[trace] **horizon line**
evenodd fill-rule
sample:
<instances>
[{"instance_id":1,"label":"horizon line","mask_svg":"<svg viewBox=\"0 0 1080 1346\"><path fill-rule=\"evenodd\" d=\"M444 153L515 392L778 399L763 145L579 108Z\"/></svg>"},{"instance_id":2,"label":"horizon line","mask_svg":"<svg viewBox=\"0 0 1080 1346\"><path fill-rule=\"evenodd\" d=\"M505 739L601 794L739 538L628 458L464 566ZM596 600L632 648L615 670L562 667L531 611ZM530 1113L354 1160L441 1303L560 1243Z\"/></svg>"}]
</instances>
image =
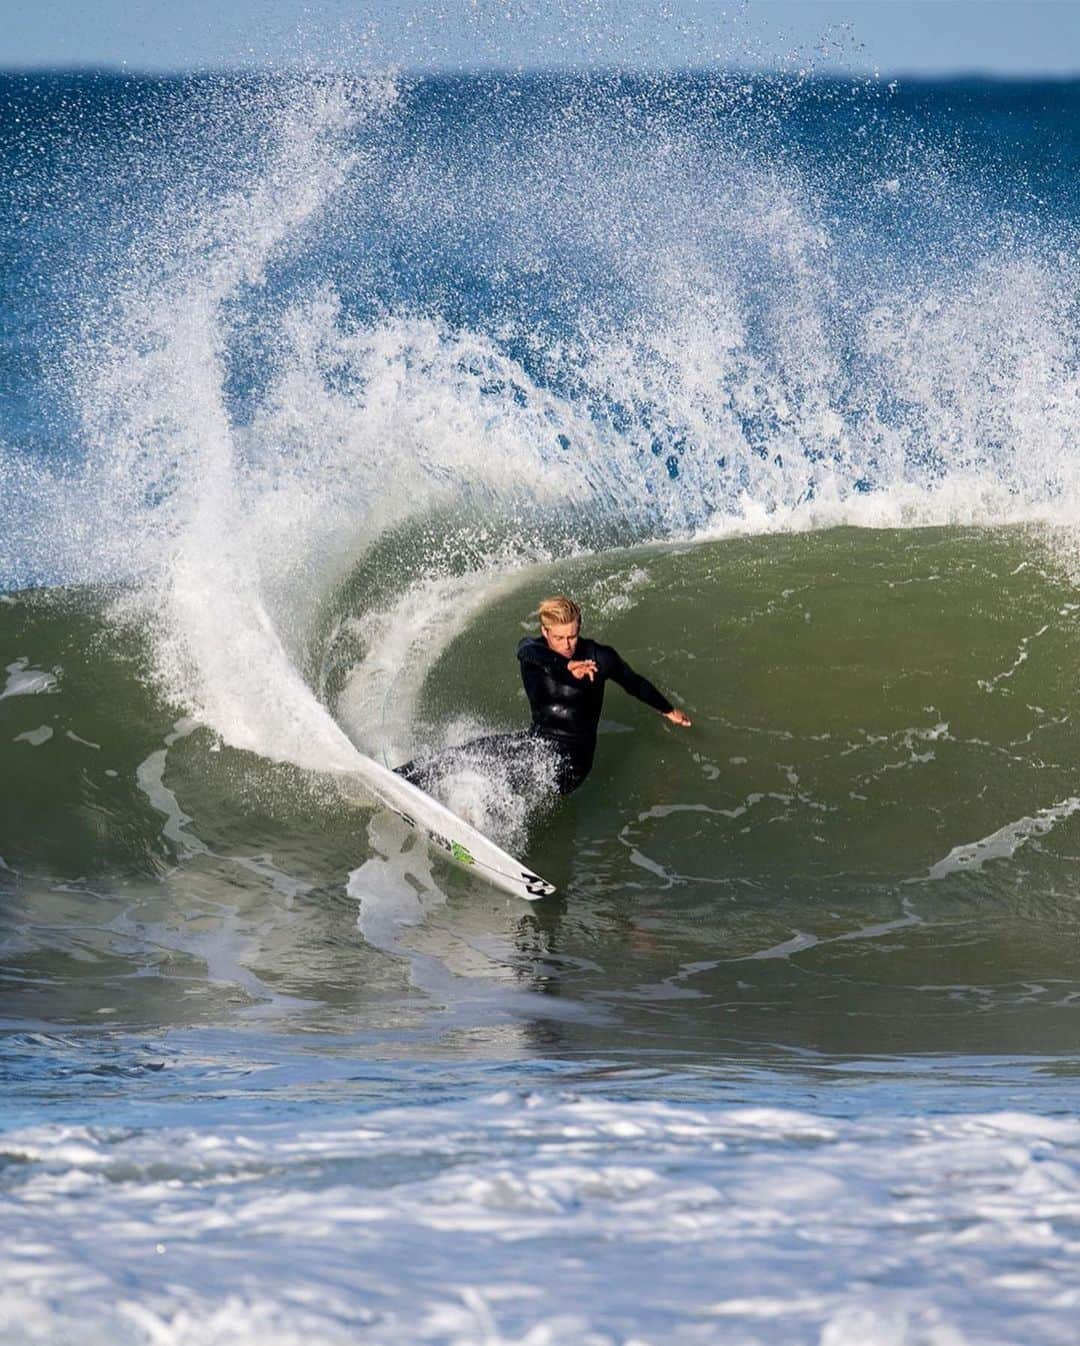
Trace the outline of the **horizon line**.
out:
<instances>
[{"instance_id":1,"label":"horizon line","mask_svg":"<svg viewBox=\"0 0 1080 1346\"><path fill-rule=\"evenodd\" d=\"M450 77L567 77L624 75L629 77L714 76L722 77L851 80L873 83L900 81L912 83L973 82L1008 84L1038 83L1063 84L1080 81L1080 65L1069 71L1019 71L977 67L959 67L940 71L807 65L796 69L783 65L768 66L632 65L507 65L485 64L469 66L457 63L435 66L386 65L361 69L305 66L300 64L158 66L153 64L74 62L0 64L0 77L87 76L157 79L305 76L315 78L338 76L389 76L411 79Z\"/></svg>"}]
</instances>

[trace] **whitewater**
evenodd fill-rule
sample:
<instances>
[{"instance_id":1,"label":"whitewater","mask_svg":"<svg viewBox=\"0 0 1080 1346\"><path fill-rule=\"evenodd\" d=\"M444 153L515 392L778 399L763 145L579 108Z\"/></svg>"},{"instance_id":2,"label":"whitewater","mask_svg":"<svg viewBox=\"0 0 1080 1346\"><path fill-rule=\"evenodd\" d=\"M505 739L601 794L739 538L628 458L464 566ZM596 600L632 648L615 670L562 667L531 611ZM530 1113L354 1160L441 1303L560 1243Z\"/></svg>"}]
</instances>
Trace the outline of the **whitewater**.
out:
<instances>
[{"instance_id":1,"label":"whitewater","mask_svg":"<svg viewBox=\"0 0 1080 1346\"><path fill-rule=\"evenodd\" d=\"M1071 139L1080 116L1080 85L597 73L442 77L0 76L0 395L0 1205L0 1331L10 1343L434 1342L518 1346L725 1342L869 1346L1072 1343L1079 1300L1080 1128L1076 1083L1077 789L1077 206ZM574 592L588 624L693 714L682 736L611 689L593 777L571 800L543 805L475 772L450 781L448 801L559 886L558 898L526 908L431 853L356 782L359 752L389 763L525 722L512 651L545 592Z\"/></svg>"}]
</instances>

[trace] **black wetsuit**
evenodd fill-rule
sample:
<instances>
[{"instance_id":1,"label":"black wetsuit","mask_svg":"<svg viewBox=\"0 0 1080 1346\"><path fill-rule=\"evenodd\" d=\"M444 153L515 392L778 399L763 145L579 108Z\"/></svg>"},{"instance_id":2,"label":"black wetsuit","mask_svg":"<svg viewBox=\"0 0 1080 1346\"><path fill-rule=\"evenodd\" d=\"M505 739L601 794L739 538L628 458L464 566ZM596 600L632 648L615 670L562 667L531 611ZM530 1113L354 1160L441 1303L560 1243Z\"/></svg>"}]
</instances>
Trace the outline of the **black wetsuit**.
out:
<instances>
[{"instance_id":1,"label":"black wetsuit","mask_svg":"<svg viewBox=\"0 0 1080 1346\"><path fill-rule=\"evenodd\" d=\"M516 733L487 736L427 760L410 762L395 770L424 789L458 761L490 756L513 765L515 760L523 764L541 745L556 756L555 785L560 794L569 794L584 781L593 764L599 722L607 680L614 681L630 694L662 713L670 712L674 707L649 681L632 670L612 647L581 637L571 658L574 662L592 660L598 666L594 678L575 678L568 668L570 660L552 650L541 636L521 639L517 649L523 682L532 712L532 728Z\"/></svg>"}]
</instances>

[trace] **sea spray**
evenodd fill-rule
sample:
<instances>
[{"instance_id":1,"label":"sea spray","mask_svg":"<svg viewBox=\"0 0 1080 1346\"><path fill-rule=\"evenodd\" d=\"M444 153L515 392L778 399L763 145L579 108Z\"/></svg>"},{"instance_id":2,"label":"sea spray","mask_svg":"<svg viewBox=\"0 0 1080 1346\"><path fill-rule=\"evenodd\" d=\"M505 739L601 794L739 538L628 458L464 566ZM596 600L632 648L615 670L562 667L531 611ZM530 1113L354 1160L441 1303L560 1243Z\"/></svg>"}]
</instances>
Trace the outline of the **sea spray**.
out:
<instances>
[{"instance_id":1,"label":"sea spray","mask_svg":"<svg viewBox=\"0 0 1080 1346\"><path fill-rule=\"evenodd\" d=\"M112 288L88 307L70 356L86 451L79 467L35 469L14 496L57 576L131 583L118 610L151 631L155 667L167 692L233 744L306 765L349 769L352 749L327 710L370 752L405 752L418 687L443 645L453 604L403 642L400 635L433 586L460 590L471 612L518 566L640 539L831 525L1072 520L1077 375L1066 234L983 221L975 234L961 224L985 204L980 168L891 113L888 91L808 81L601 77L392 83L303 78L218 85L205 101L195 145L172 149L176 176L115 261ZM904 211L918 218L930 245L916 264L902 264ZM843 125L860 113L878 128L875 157ZM380 572L364 591L350 577L381 547ZM399 674L378 651L382 629L397 630ZM234 137L255 122L258 135L237 143L237 171L226 172ZM395 681L395 724L376 729ZM353 668L343 666L342 632L352 640ZM26 470L5 454L8 476Z\"/></svg>"},{"instance_id":2,"label":"sea spray","mask_svg":"<svg viewBox=\"0 0 1080 1346\"><path fill-rule=\"evenodd\" d=\"M261 536L227 403L225 309L246 287L259 286L273 253L294 240L343 181L352 161L343 137L392 93L392 86L351 86L344 82L318 81L290 87L275 107L266 163L252 180L190 212L186 205L156 225L152 246L136 251L119 304L119 319L85 368L81 397L91 465L88 478L112 525L107 533L119 574L133 578L137 587L118 603L118 611L154 629L157 671L169 693L241 747L252 747L314 767L350 767L352 748L303 688L260 594L264 570L286 542L287 529L279 529L274 543ZM288 504L279 498L276 514L287 523ZM294 552L288 559L294 571L303 567Z\"/></svg>"}]
</instances>

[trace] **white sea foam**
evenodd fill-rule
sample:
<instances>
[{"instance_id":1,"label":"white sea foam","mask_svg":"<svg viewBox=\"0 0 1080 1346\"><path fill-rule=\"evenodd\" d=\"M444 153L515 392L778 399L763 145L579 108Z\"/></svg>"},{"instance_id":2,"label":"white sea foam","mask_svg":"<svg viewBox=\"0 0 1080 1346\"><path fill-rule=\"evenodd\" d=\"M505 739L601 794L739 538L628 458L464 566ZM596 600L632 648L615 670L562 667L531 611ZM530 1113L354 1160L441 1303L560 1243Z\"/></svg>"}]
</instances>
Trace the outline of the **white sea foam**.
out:
<instances>
[{"instance_id":1,"label":"white sea foam","mask_svg":"<svg viewBox=\"0 0 1080 1346\"><path fill-rule=\"evenodd\" d=\"M48 694L59 690L58 684L60 671L58 668L51 671L36 668L30 665L29 659L23 657L6 666L7 678L4 686L0 691L0 700L14 696Z\"/></svg>"},{"instance_id":2,"label":"white sea foam","mask_svg":"<svg viewBox=\"0 0 1080 1346\"><path fill-rule=\"evenodd\" d=\"M52 727L47 725L42 725L33 730L26 731L13 737L15 742L25 742L33 746L40 746L48 741L53 737L54 731Z\"/></svg>"},{"instance_id":3,"label":"white sea foam","mask_svg":"<svg viewBox=\"0 0 1080 1346\"><path fill-rule=\"evenodd\" d=\"M760 1344L941 1346L974 1340L1058 1346L1079 1300L1070 1230L1080 1214L1080 1128L1073 1118L1008 1112L882 1114L857 1122L778 1106L681 1105L511 1090L460 1101L368 1110L359 1118L287 1120L203 1129L38 1125L3 1135L5 1243L0 1262L0 1331L13 1346L71 1336L88 1343L238 1343L249 1340L401 1343L702 1342L721 1339ZM244 1249L242 1277L231 1251Z\"/></svg>"},{"instance_id":4,"label":"white sea foam","mask_svg":"<svg viewBox=\"0 0 1080 1346\"><path fill-rule=\"evenodd\" d=\"M1057 825L1080 810L1080 798L1073 797L1039 810L1034 814L1007 823L989 835L972 842L955 845L947 855L933 865L924 877L906 880L909 884L938 880L962 872L978 873L990 861L1010 858L1031 840L1047 834Z\"/></svg>"}]
</instances>

